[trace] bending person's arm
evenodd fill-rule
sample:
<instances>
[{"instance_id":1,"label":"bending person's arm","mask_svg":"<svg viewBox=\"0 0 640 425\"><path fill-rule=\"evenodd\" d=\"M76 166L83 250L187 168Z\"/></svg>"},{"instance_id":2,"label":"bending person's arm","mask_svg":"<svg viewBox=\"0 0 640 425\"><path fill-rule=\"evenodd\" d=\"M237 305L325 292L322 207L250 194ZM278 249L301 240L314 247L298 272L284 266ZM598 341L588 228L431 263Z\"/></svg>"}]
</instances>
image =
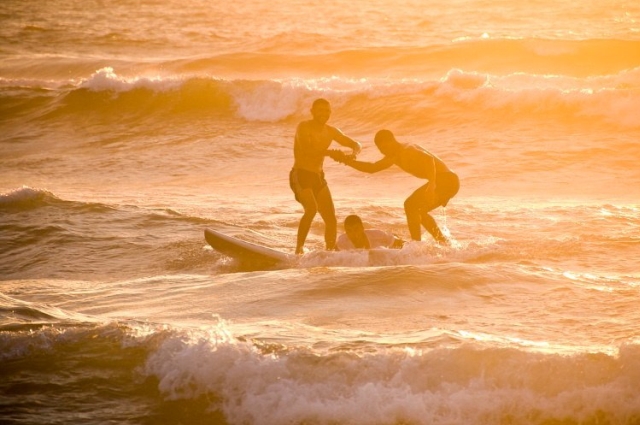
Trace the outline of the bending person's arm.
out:
<instances>
[{"instance_id":1,"label":"bending person's arm","mask_svg":"<svg viewBox=\"0 0 640 425\"><path fill-rule=\"evenodd\" d=\"M343 163L359 171L369 173L375 173L389 168L395 163L393 159L389 157L385 157L375 162L370 162L358 161L354 159L346 157Z\"/></svg>"}]
</instances>

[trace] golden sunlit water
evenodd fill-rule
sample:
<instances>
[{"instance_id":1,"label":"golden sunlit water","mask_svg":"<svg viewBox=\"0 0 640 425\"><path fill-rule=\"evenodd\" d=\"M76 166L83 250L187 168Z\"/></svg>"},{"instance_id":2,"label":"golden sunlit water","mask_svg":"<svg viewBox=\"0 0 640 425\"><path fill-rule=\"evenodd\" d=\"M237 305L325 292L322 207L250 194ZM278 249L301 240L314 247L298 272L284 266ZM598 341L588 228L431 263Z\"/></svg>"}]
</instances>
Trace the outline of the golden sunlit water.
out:
<instances>
[{"instance_id":1,"label":"golden sunlit water","mask_svg":"<svg viewBox=\"0 0 640 425\"><path fill-rule=\"evenodd\" d=\"M114 2L4 0L0 8L0 422L10 424L430 424L519 425L640 424L640 204L640 4L635 1L448 1L331 0L312 3L287 1L121 0ZM374 162L382 157L373 140L379 129L390 129L401 143L418 144L442 159L460 178L460 190L446 206L431 213L452 244L438 245L427 233L398 250L324 252L324 224L319 215L313 220L303 255L278 266L259 267L223 255L206 244L202 232L207 228L293 254L302 210L288 185L297 123L311 118L311 103L322 96L332 104L329 123L363 145L358 160ZM375 174L364 174L326 157L323 166L340 225L347 215L360 214L367 228L380 229L410 241L403 203L424 182L395 166Z\"/></svg>"}]
</instances>

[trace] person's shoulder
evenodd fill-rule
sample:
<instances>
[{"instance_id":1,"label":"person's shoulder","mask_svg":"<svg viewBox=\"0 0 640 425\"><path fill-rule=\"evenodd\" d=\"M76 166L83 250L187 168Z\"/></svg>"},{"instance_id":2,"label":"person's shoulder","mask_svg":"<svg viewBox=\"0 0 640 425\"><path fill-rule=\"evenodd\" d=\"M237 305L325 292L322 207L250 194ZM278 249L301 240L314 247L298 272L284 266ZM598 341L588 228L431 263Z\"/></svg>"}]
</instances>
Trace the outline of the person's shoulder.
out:
<instances>
[{"instance_id":1,"label":"person's shoulder","mask_svg":"<svg viewBox=\"0 0 640 425\"><path fill-rule=\"evenodd\" d=\"M339 235L337 239L339 241L348 240L348 235L346 233L342 233L344 234Z\"/></svg>"},{"instance_id":2,"label":"person's shoulder","mask_svg":"<svg viewBox=\"0 0 640 425\"><path fill-rule=\"evenodd\" d=\"M298 130L305 129L309 128L309 127L311 124L312 120L306 120L299 122L298 127L297 125Z\"/></svg>"},{"instance_id":3,"label":"person's shoulder","mask_svg":"<svg viewBox=\"0 0 640 425\"><path fill-rule=\"evenodd\" d=\"M425 151L420 145L413 143L408 143L406 144L401 144L401 149L405 151L419 151L423 152Z\"/></svg>"},{"instance_id":4,"label":"person's shoulder","mask_svg":"<svg viewBox=\"0 0 640 425\"><path fill-rule=\"evenodd\" d=\"M393 233L389 232L385 231L387 230L375 229L367 229L366 232L371 232L372 235L382 236L386 237L391 236L393 236Z\"/></svg>"},{"instance_id":5,"label":"person's shoulder","mask_svg":"<svg viewBox=\"0 0 640 425\"><path fill-rule=\"evenodd\" d=\"M393 244L395 240L395 236L391 233L383 230L377 229L364 229L368 236L372 248L384 246L385 247L389 247Z\"/></svg>"},{"instance_id":6,"label":"person's shoulder","mask_svg":"<svg viewBox=\"0 0 640 425\"><path fill-rule=\"evenodd\" d=\"M380 229L365 229L365 231L367 234L368 235L385 235L390 233Z\"/></svg>"},{"instance_id":7,"label":"person's shoulder","mask_svg":"<svg viewBox=\"0 0 640 425\"><path fill-rule=\"evenodd\" d=\"M326 129L328 130L334 139L339 136L341 136L343 135L342 131L338 128L328 124L325 124Z\"/></svg>"},{"instance_id":8,"label":"person's shoulder","mask_svg":"<svg viewBox=\"0 0 640 425\"><path fill-rule=\"evenodd\" d=\"M344 251L354 249L353 245L346 234L343 234L338 237L336 241L336 245L339 250Z\"/></svg>"},{"instance_id":9,"label":"person's shoulder","mask_svg":"<svg viewBox=\"0 0 640 425\"><path fill-rule=\"evenodd\" d=\"M403 144L402 152L406 154L407 155L418 156L422 156L426 155L429 156L433 156L432 154L423 147L417 144L405 144L404 146Z\"/></svg>"}]
</instances>

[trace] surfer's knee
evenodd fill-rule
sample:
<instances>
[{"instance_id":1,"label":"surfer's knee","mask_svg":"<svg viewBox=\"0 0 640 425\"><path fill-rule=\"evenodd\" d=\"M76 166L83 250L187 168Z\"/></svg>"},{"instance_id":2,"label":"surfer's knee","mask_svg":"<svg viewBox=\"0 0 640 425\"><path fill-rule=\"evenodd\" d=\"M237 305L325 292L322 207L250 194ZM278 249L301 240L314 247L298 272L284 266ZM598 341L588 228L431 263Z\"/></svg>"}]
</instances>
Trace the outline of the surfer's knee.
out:
<instances>
[{"instance_id":1,"label":"surfer's knee","mask_svg":"<svg viewBox=\"0 0 640 425\"><path fill-rule=\"evenodd\" d=\"M312 219L316 216L317 212L317 208L313 207L308 207L310 208L305 208L304 211L303 217L307 218Z\"/></svg>"},{"instance_id":2,"label":"surfer's knee","mask_svg":"<svg viewBox=\"0 0 640 425\"><path fill-rule=\"evenodd\" d=\"M335 215L336 214L323 214L322 216L326 226L337 229L337 219Z\"/></svg>"},{"instance_id":3,"label":"surfer's knee","mask_svg":"<svg viewBox=\"0 0 640 425\"><path fill-rule=\"evenodd\" d=\"M437 227L436 221L435 220L429 213L425 212L424 211L421 215L421 221L423 225L426 229Z\"/></svg>"},{"instance_id":4,"label":"surfer's knee","mask_svg":"<svg viewBox=\"0 0 640 425\"><path fill-rule=\"evenodd\" d=\"M313 218L318 212L318 207L316 202L305 202L307 203L303 203L304 215L305 216Z\"/></svg>"},{"instance_id":5,"label":"surfer's knee","mask_svg":"<svg viewBox=\"0 0 640 425\"><path fill-rule=\"evenodd\" d=\"M414 200L416 199L408 198L404 203L404 209L405 213L408 217L412 216L415 217L420 215L420 208L419 204Z\"/></svg>"}]
</instances>

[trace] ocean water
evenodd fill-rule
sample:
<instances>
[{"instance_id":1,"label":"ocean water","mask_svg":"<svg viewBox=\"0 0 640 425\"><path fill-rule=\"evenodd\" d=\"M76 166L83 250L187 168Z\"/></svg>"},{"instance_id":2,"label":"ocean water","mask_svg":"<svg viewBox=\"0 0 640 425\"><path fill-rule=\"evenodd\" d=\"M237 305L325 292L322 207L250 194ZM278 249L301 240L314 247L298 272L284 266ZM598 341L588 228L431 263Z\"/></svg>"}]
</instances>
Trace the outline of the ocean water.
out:
<instances>
[{"instance_id":1,"label":"ocean water","mask_svg":"<svg viewBox=\"0 0 640 425\"><path fill-rule=\"evenodd\" d=\"M328 0L324 2L167 0L71 1L6 0L0 3L0 422L6 424L244 424L508 425L640 424L640 3L627 0L586 0L581 2L456 0L448 1ZM293 133L316 97L326 97L334 107L330 123L363 144L361 160L379 159L372 137L381 128L391 129L402 142L418 143L440 156L461 178L461 191L447 206L432 213L454 243L441 247L427 237L396 252L323 252L323 223L316 217L303 256L275 268L258 268L229 259L207 246L202 233L208 227L292 253L301 211L289 188ZM325 170L340 219L357 212L368 227L391 231L409 240L402 203L422 183L396 168L368 176L326 159Z\"/></svg>"}]
</instances>

